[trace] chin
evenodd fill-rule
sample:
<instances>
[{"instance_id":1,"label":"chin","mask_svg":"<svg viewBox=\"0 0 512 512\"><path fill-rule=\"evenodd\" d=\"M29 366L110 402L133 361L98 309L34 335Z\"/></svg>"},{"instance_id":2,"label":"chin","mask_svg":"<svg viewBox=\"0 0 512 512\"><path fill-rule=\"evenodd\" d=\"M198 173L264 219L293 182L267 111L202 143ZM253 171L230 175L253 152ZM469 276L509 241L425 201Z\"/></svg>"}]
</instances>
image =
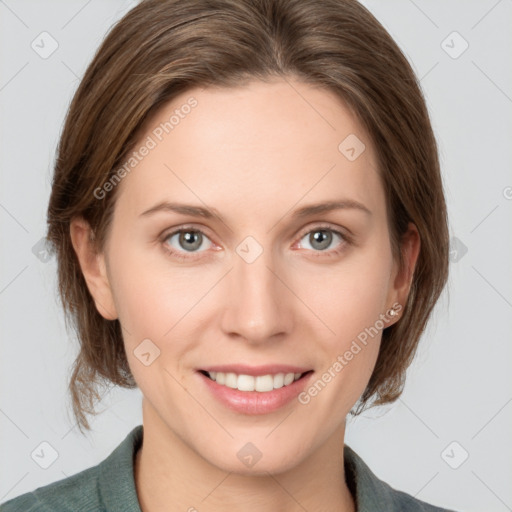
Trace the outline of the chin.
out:
<instances>
[{"instance_id":1,"label":"chin","mask_svg":"<svg viewBox=\"0 0 512 512\"><path fill-rule=\"evenodd\" d=\"M219 447L222 451L209 454L203 453L203 457L211 464L224 471L245 476L268 476L268 473L275 474L283 473L288 471L299 465L305 457L305 452L294 447L274 446L268 444L260 449L257 448L258 442L253 443L249 442L241 443L235 443L237 447Z\"/></svg>"}]
</instances>

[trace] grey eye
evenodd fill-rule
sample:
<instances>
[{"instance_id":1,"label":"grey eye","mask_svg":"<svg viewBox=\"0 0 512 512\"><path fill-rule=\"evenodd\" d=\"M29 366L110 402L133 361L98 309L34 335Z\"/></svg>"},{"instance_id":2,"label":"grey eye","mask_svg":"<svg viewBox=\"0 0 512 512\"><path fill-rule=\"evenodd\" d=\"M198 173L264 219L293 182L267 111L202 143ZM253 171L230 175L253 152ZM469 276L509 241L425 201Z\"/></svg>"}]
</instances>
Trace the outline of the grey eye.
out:
<instances>
[{"instance_id":1,"label":"grey eye","mask_svg":"<svg viewBox=\"0 0 512 512\"><path fill-rule=\"evenodd\" d=\"M183 230L171 234L167 239L170 246L174 249L179 250L183 250L187 252L196 252L202 246L204 241L209 239L200 231L191 229ZM169 241L178 236L177 241L178 245L177 247Z\"/></svg>"},{"instance_id":2,"label":"grey eye","mask_svg":"<svg viewBox=\"0 0 512 512\"><path fill-rule=\"evenodd\" d=\"M311 247L304 247L308 249L310 248L317 251L323 251L328 248L331 244L335 235L342 241L342 237L334 231L330 229L320 229L318 228L311 231L302 238L307 240Z\"/></svg>"}]
</instances>

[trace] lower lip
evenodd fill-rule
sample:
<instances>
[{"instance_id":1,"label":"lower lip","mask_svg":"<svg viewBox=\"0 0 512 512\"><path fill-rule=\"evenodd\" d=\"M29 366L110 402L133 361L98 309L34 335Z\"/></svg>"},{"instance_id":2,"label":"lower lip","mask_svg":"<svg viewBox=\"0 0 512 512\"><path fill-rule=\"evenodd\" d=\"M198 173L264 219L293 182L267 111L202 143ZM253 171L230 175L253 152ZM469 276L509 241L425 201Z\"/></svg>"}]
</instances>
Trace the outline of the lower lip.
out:
<instances>
[{"instance_id":1,"label":"lower lip","mask_svg":"<svg viewBox=\"0 0 512 512\"><path fill-rule=\"evenodd\" d=\"M196 372L213 395L225 406L239 413L250 415L268 414L281 408L289 403L303 391L307 383L313 372L308 373L301 378L289 385L268 392L246 391L242 391L222 385L211 379L200 372Z\"/></svg>"}]
</instances>

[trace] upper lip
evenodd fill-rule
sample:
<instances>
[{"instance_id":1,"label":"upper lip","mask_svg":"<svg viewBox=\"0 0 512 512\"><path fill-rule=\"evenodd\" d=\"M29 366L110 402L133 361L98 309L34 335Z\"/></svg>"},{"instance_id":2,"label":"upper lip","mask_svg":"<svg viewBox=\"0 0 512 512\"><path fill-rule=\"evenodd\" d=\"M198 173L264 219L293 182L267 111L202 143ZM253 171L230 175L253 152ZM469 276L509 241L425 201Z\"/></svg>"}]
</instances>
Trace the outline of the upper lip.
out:
<instances>
[{"instance_id":1,"label":"upper lip","mask_svg":"<svg viewBox=\"0 0 512 512\"><path fill-rule=\"evenodd\" d=\"M258 366L253 366L242 364L233 364L231 365L218 365L199 368L202 370L208 372L234 373L239 375L241 374L253 376L261 376L263 375L283 373L285 374L290 373L304 373L312 369L308 368L291 365L274 364Z\"/></svg>"}]
</instances>

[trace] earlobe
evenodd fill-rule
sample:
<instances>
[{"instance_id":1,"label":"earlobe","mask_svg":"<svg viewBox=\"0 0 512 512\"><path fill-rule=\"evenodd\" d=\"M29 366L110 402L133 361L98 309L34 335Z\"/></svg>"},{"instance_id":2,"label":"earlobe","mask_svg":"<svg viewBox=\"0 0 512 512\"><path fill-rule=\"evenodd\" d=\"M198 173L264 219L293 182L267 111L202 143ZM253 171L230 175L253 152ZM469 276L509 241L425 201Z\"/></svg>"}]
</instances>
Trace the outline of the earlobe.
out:
<instances>
[{"instance_id":1,"label":"earlobe","mask_svg":"<svg viewBox=\"0 0 512 512\"><path fill-rule=\"evenodd\" d=\"M83 218L73 218L70 224L70 235L73 247L78 258L83 275L98 311L106 320L114 320L118 317L114 302L110 284L107 273L105 255L97 252L92 231L88 223Z\"/></svg>"}]
</instances>

